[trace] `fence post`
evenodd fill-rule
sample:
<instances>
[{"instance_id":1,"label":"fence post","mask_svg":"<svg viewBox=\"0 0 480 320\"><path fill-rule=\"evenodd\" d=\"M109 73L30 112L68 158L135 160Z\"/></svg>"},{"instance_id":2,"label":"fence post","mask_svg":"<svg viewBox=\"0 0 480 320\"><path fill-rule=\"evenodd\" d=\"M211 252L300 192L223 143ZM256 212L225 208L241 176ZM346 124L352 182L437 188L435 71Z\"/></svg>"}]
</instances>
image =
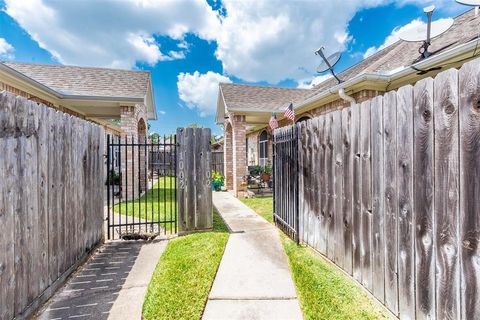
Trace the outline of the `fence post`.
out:
<instances>
[{"instance_id":1,"label":"fence post","mask_svg":"<svg viewBox=\"0 0 480 320\"><path fill-rule=\"evenodd\" d=\"M195 231L212 229L213 225L213 216L211 196L211 156L210 139L211 133L209 129L197 128L177 128L177 151L178 195L177 200L178 206L179 234L185 234Z\"/></svg>"}]
</instances>

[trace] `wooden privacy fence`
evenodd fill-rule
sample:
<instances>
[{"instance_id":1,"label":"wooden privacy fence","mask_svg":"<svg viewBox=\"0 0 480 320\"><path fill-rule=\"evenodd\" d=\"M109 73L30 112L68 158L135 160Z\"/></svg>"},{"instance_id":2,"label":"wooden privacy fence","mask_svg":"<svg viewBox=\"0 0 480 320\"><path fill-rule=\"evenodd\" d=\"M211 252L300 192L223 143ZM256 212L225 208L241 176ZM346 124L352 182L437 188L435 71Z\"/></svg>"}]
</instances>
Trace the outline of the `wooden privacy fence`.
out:
<instances>
[{"instance_id":1,"label":"wooden privacy fence","mask_svg":"<svg viewBox=\"0 0 480 320\"><path fill-rule=\"evenodd\" d=\"M103 205L103 153L104 133L101 127L9 93L0 92L0 302L0 319L11 319L16 316L26 317L47 299L91 249L102 239Z\"/></svg>"},{"instance_id":2,"label":"wooden privacy fence","mask_svg":"<svg viewBox=\"0 0 480 320\"><path fill-rule=\"evenodd\" d=\"M209 128L178 128L176 136L177 140L177 181L179 234L199 230L211 229L213 225L213 215L211 183L211 149L210 145L211 131Z\"/></svg>"},{"instance_id":3,"label":"wooden privacy fence","mask_svg":"<svg viewBox=\"0 0 480 320\"><path fill-rule=\"evenodd\" d=\"M397 316L404 319L480 319L480 59L464 65L461 70L451 69L441 73L434 79L428 78L365 102L297 124L299 163L299 238L326 256L351 275ZM286 195L275 190L275 205ZM276 162L276 178L282 169ZM276 137L282 134L282 130L275 130ZM275 148L276 158L280 150Z\"/></svg>"},{"instance_id":4,"label":"wooden privacy fence","mask_svg":"<svg viewBox=\"0 0 480 320\"><path fill-rule=\"evenodd\" d=\"M221 173L223 176L224 174L224 155L223 151L212 151L212 157L211 166L211 170L214 171Z\"/></svg>"}]
</instances>

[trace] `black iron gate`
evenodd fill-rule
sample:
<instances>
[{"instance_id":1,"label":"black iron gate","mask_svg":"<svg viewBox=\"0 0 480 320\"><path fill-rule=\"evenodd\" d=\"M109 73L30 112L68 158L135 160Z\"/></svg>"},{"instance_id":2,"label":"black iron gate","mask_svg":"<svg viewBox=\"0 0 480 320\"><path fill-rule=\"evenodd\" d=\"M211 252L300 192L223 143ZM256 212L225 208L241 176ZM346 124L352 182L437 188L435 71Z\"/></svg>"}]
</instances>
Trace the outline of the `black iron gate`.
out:
<instances>
[{"instance_id":1,"label":"black iron gate","mask_svg":"<svg viewBox=\"0 0 480 320\"><path fill-rule=\"evenodd\" d=\"M107 135L107 173L106 184L108 209L106 215L108 239L150 239L159 235L177 234L177 202L176 173L177 145L175 135L159 137L157 141L139 141L131 137L120 138Z\"/></svg>"},{"instance_id":2,"label":"black iron gate","mask_svg":"<svg viewBox=\"0 0 480 320\"><path fill-rule=\"evenodd\" d=\"M298 201L299 179L298 148L298 129L297 125L280 128L275 130L273 136L273 163L274 185L274 220L277 226L285 232L289 236L299 242L299 205Z\"/></svg>"}]
</instances>

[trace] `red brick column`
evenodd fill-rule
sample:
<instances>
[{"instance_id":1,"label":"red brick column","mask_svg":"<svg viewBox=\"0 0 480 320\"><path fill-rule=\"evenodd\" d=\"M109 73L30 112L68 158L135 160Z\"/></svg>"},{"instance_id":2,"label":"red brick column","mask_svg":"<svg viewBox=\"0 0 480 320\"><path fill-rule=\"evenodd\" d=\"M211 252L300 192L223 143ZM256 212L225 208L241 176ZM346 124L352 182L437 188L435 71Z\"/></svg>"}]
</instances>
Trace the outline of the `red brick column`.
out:
<instances>
[{"instance_id":1,"label":"red brick column","mask_svg":"<svg viewBox=\"0 0 480 320\"><path fill-rule=\"evenodd\" d=\"M233 137L232 141L233 149L233 172L234 182L233 189L235 196L243 195L246 190L246 185L244 184L244 180L247 173L246 150L246 123L244 115L234 115L231 118L233 130Z\"/></svg>"},{"instance_id":2,"label":"red brick column","mask_svg":"<svg viewBox=\"0 0 480 320\"><path fill-rule=\"evenodd\" d=\"M225 187L229 190L233 190L233 147L232 138L233 136L232 127L228 120L225 122L224 137L224 167L225 183Z\"/></svg>"},{"instance_id":3,"label":"red brick column","mask_svg":"<svg viewBox=\"0 0 480 320\"><path fill-rule=\"evenodd\" d=\"M126 200L127 192L129 200L138 197L141 191L146 191L139 189L139 171L144 186L146 177L142 178L145 174L145 161L138 161L139 155L138 153L139 147L128 147L126 154L123 148L122 151L122 155L124 155L124 159L121 159L122 189L122 199ZM147 118L146 111L146 107L143 105L138 105L134 106L120 106L121 111L120 124L122 131L122 143L126 138L130 144L130 142L137 143L141 138L140 142L144 142L145 136L148 136L146 125ZM141 128L141 132L139 132L139 122L142 123ZM128 178L128 188L126 183Z\"/></svg>"}]
</instances>

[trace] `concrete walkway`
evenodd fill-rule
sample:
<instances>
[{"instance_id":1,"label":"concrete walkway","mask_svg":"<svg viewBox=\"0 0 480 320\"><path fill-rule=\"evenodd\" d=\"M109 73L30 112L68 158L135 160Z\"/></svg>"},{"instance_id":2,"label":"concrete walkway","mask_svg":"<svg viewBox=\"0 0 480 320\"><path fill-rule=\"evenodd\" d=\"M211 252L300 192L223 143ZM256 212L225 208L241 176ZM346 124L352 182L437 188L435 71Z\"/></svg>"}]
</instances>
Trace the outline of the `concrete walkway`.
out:
<instances>
[{"instance_id":1,"label":"concrete walkway","mask_svg":"<svg viewBox=\"0 0 480 320\"><path fill-rule=\"evenodd\" d=\"M168 241L141 242L118 241L106 243L96 251L89 261L77 270L62 289L55 294L37 315L37 319L86 319L105 320L109 319L120 320L140 320L142 316L142 307L147 287L158 261L166 246Z\"/></svg>"},{"instance_id":2,"label":"concrete walkway","mask_svg":"<svg viewBox=\"0 0 480 320\"><path fill-rule=\"evenodd\" d=\"M213 196L213 203L220 213L232 231L230 236L218 271L211 290L202 319L303 319L287 260L277 229L240 201L227 192L215 192Z\"/></svg>"}]
</instances>

